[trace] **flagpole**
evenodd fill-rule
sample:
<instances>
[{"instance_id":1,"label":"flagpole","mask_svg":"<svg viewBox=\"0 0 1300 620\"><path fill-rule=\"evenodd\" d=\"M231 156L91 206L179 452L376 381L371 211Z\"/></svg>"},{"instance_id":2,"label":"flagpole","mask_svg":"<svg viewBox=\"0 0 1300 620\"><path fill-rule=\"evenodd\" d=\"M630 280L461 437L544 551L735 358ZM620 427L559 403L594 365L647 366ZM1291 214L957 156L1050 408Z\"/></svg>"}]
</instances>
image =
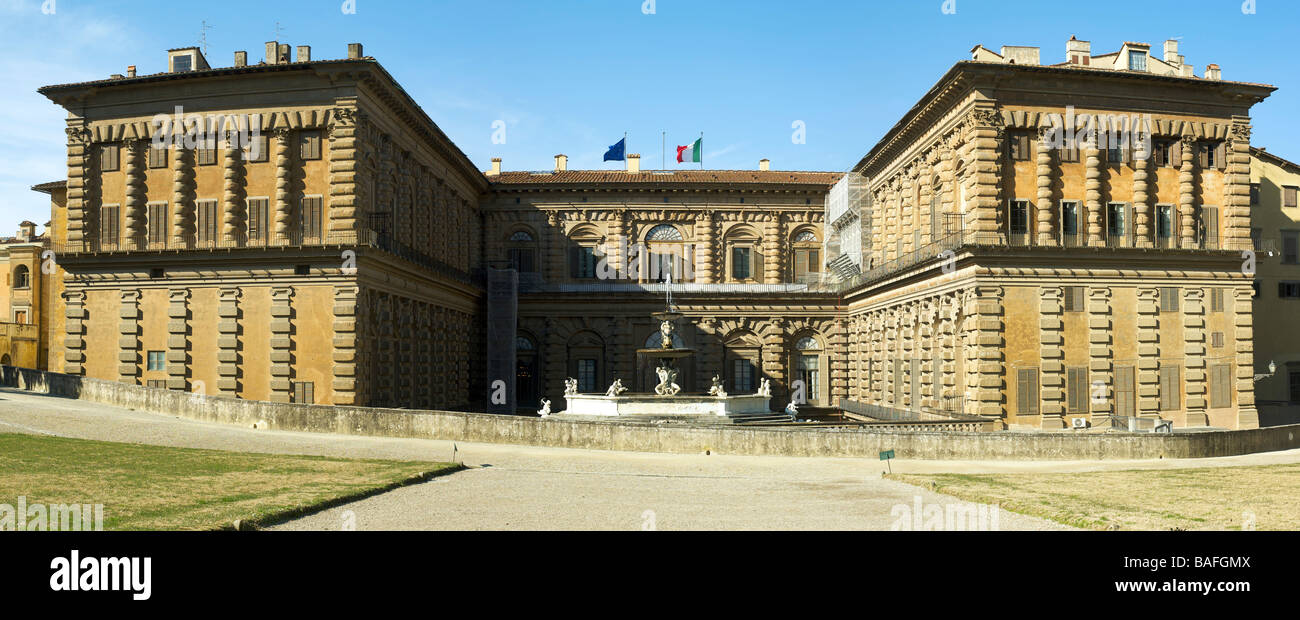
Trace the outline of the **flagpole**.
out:
<instances>
[{"instance_id":1,"label":"flagpole","mask_svg":"<svg viewBox=\"0 0 1300 620\"><path fill-rule=\"evenodd\" d=\"M666 169L666 131L662 131L661 148L661 170Z\"/></svg>"},{"instance_id":2,"label":"flagpole","mask_svg":"<svg viewBox=\"0 0 1300 620\"><path fill-rule=\"evenodd\" d=\"M700 135L700 165L701 163L700 169L703 170L704 168L704 163L703 146L702 142L704 135L703 130Z\"/></svg>"},{"instance_id":3,"label":"flagpole","mask_svg":"<svg viewBox=\"0 0 1300 620\"><path fill-rule=\"evenodd\" d=\"M628 132L625 131L624 144L624 148L623 152L625 165L625 169L627 169L628 144L627 140L628 136Z\"/></svg>"}]
</instances>

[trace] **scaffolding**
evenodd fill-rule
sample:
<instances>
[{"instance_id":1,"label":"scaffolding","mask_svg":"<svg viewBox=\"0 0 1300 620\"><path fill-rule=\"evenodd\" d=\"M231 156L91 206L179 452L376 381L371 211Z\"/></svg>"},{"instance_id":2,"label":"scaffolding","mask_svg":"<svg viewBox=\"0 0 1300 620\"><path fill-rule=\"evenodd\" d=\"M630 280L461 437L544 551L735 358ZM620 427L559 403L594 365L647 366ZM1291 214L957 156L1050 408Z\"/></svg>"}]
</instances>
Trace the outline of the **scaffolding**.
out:
<instances>
[{"instance_id":1,"label":"scaffolding","mask_svg":"<svg viewBox=\"0 0 1300 620\"><path fill-rule=\"evenodd\" d=\"M870 221L867 179L855 172L849 171L830 190L826 199L826 221L828 225L825 236L825 247L826 265L841 281L850 279L862 271L864 252L864 240L870 238Z\"/></svg>"}]
</instances>

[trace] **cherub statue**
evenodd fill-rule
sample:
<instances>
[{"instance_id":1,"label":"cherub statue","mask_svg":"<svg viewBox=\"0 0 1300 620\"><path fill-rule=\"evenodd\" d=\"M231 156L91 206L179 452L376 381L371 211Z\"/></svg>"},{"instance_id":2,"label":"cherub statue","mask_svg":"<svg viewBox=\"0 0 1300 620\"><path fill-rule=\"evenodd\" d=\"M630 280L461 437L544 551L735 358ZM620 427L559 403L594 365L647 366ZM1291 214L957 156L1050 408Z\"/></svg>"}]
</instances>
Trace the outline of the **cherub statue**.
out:
<instances>
[{"instance_id":1,"label":"cherub statue","mask_svg":"<svg viewBox=\"0 0 1300 620\"><path fill-rule=\"evenodd\" d=\"M771 385L769 379L762 379L758 390L757 395L767 397L771 397Z\"/></svg>"},{"instance_id":2,"label":"cherub statue","mask_svg":"<svg viewBox=\"0 0 1300 620\"><path fill-rule=\"evenodd\" d=\"M628 391L621 382L621 379L616 379L607 391L605 396L610 397L617 397Z\"/></svg>"},{"instance_id":3,"label":"cherub statue","mask_svg":"<svg viewBox=\"0 0 1300 620\"><path fill-rule=\"evenodd\" d=\"M659 377L660 381L659 385L655 387L655 393L660 396L675 396L680 393L681 388L676 382L678 374L677 370L665 365L658 368L656 372Z\"/></svg>"},{"instance_id":4,"label":"cherub statue","mask_svg":"<svg viewBox=\"0 0 1300 620\"><path fill-rule=\"evenodd\" d=\"M571 378L567 378L565 381L565 388L564 395L569 396L578 394L578 380Z\"/></svg>"},{"instance_id":5,"label":"cherub statue","mask_svg":"<svg viewBox=\"0 0 1300 620\"><path fill-rule=\"evenodd\" d=\"M726 397L727 395L720 376L715 375L712 380L712 386L709 391L710 396Z\"/></svg>"},{"instance_id":6,"label":"cherub statue","mask_svg":"<svg viewBox=\"0 0 1300 620\"><path fill-rule=\"evenodd\" d=\"M545 418L551 416L551 401L547 399L541 399L542 409L539 410L538 413L541 418Z\"/></svg>"},{"instance_id":7,"label":"cherub statue","mask_svg":"<svg viewBox=\"0 0 1300 620\"><path fill-rule=\"evenodd\" d=\"M798 414L798 407L796 403L792 401L786 406L785 413L791 416L792 419L796 419Z\"/></svg>"}]
</instances>

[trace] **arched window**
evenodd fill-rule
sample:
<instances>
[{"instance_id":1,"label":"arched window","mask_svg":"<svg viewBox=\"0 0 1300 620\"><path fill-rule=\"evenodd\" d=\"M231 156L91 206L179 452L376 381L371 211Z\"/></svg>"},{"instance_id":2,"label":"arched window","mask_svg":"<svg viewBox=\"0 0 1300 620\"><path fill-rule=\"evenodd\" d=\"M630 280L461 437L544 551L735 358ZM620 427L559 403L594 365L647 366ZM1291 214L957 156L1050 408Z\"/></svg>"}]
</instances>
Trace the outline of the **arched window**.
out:
<instances>
[{"instance_id":1,"label":"arched window","mask_svg":"<svg viewBox=\"0 0 1300 620\"><path fill-rule=\"evenodd\" d=\"M820 344L815 338L808 336L801 338L796 342L796 349L802 351L816 351L821 349Z\"/></svg>"},{"instance_id":2,"label":"arched window","mask_svg":"<svg viewBox=\"0 0 1300 620\"><path fill-rule=\"evenodd\" d=\"M805 398L808 404L820 406L825 404L823 400L825 390L823 370L828 363L820 341L810 334L799 337L795 340L793 357L794 379L802 382Z\"/></svg>"},{"instance_id":3,"label":"arched window","mask_svg":"<svg viewBox=\"0 0 1300 620\"><path fill-rule=\"evenodd\" d=\"M681 233L676 227L666 224L661 224L651 229L646 236L646 241L683 241L684 239Z\"/></svg>"},{"instance_id":4,"label":"arched window","mask_svg":"<svg viewBox=\"0 0 1300 620\"><path fill-rule=\"evenodd\" d=\"M735 394L752 394L757 390L761 378L761 341L752 332L740 332L729 335L724 341L725 374L729 390Z\"/></svg>"},{"instance_id":5,"label":"arched window","mask_svg":"<svg viewBox=\"0 0 1300 620\"><path fill-rule=\"evenodd\" d=\"M598 278L598 266L603 253L599 247L602 242L598 232L595 228L588 225L579 228L570 233L569 239L570 243L570 277L576 280L588 280Z\"/></svg>"},{"instance_id":6,"label":"arched window","mask_svg":"<svg viewBox=\"0 0 1300 620\"><path fill-rule=\"evenodd\" d=\"M507 258L512 268L521 273L532 273L537 272L537 253L535 240L532 234L526 230L517 230L511 234L507 241Z\"/></svg>"},{"instance_id":7,"label":"arched window","mask_svg":"<svg viewBox=\"0 0 1300 620\"><path fill-rule=\"evenodd\" d=\"M641 252L640 271L640 280L644 282L660 282L665 280L668 273L672 273L673 282L684 282L693 281L694 277L692 256L688 256L689 248L684 242L685 238L680 229L668 224L660 224L651 228L645 235L645 251Z\"/></svg>"},{"instance_id":8,"label":"arched window","mask_svg":"<svg viewBox=\"0 0 1300 620\"><path fill-rule=\"evenodd\" d=\"M793 260L791 264L792 274L792 283L815 283L820 280L822 267L821 258L821 245L816 232L810 229L804 229L797 232L792 240Z\"/></svg>"},{"instance_id":9,"label":"arched window","mask_svg":"<svg viewBox=\"0 0 1300 620\"><path fill-rule=\"evenodd\" d=\"M747 226L739 226L728 231L725 240L725 252L726 278L729 282L752 283L759 283L763 282L762 256L759 251L761 244L759 236L755 231Z\"/></svg>"},{"instance_id":10,"label":"arched window","mask_svg":"<svg viewBox=\"0 0 1300 620\"><path fill-rule=\"evenodd\" d=\"M18 289L23 289L30 288L30 271L26 265L20 265L14 270L13 288Z\"/></svg>"}]
</instances>

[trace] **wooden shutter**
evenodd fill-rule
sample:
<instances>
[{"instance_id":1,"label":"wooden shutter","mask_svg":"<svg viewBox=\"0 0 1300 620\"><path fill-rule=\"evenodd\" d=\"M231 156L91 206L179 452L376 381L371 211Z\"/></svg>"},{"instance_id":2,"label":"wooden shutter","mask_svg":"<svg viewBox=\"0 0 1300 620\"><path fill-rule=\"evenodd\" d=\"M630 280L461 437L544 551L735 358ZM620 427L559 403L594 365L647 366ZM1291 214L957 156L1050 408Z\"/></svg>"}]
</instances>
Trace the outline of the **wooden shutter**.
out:
<instances>
[{"instance_id":1,"label":"wooden shutter","mask_svg":"<svg viewBox=\"0 0 1300 620\"><path fill-rule=\"evenodd\" d=\"M248 200L249 213L248 226L248 239L262 240L267 238L268 199L261 198Z\"/></svg>"},{"instance_id":2,"label":"wooden shutter","mask_svg":"<svg viewBox=\"0 0 1300 620\"><path fill-rule=\"evenodd\" d=\"M1039 403L1040 393L1038 383L1038 368L1023 368L1018 370L1017 412L1021 415L1037 415L1039 411Z\"/></svg>"},{"instance_id":3,"label":"wooden shutter","mask_svg":"<svg viewBox=\"0 0 1300 620\"><path fill-rule=\"evenodd\" d=\"M1085 412L1085 408L1087 384L1087 372L1085 368L1079 367L1072 367L1067 369L1067 412L1072 413L1080 413Z\"/></svg>"},{"instance_id":4,"label":"wooden shutter","mask_svg":"<svg viewBox=\"0 0 1300 620\"><path fill-rule=\"evenodd\" d=\"M147 205L147 225L148 237L147 241L150 243L164 243L166 240L166 228L167 220L166 215L167 203L154 203Z\"/></svg>"},{"instance_id":5,"label":"wooden shutter","mask_svg":"<svg viewBox=\"0 0 1300 620\"><path fill-rule=\"evenodd\" d=\"M1169 167L1180 168L1182 164L1182 156L1183 146L1181 141L1175 141L1170 145L1169 152Z\"/></svg>"},{"instance_id":6,"label":"wooden shutter","mask_svg":"<svg viewBox=\"0 0 1300 620\"><path fill-rule=\"evenodd\" d=\"M1211 367L1211 381L1210 406L1214 408L1226 408L1231 406L1231 398L1230 365L1225 364L1221 365L1215 365Z\"/></svg>"},{"instance_id":7,"label":"wooden shutter","mask_svg":"<svg viewBox=\"0 0 1300 620\"><path fill-rule=\"evenodd\" d=\"M100 146L100 171L114 171L118 170L119 164L119 146L115 144L108 144Z\"/></svg>"},{"instance_id":8,"label":"wooden shutter","mask_svg":"<svg viewBox=\"0 0 1300 620\"><path fill-rule=\"evenodd\" d=\"M1181 367L1177 365L1162 365L1160 369L1160 395L1161 411L1174 411L1181 408L1181 390L1180 373Z\"/></svg>"},{"instance_id":9,"label":"wooden shutter","mask_svg":"<svg viewBox=\"0 0 1300 620\"><path fill-rule=\"evenodd\" d=\"M304 160L315 160L321 158L321 134L317 131L308 131L300 134L300 157Z\"/></svg>"},{"instance_id":10,"label":"wooden shutter","mask_svg":"<svg viewBox=\"0 0 1300 620\"><path fill-rule=\"evenodd\" d=\"M304 197L300 203L300 226L303 239L316 239L321 236L322 226L322 197Z\"/></svg>"},{"instance_id":11,"label":"wooden shutter","mask_svg":"<svg viewBox=\"0 0 1300 620\"><path fill-rule=\"evenodd\" d=\"M1219 208L1207 206L1202 208L1202 223L1204 228L1207 245L1210 249L1217 249L1217 244L1219 237Z\"/></svg>"},{"instance_id":12,"label":"wooden shutter","mask_svg":"<svg viewBox=\"0 0 1300 620\"><path fill-rule=\"evenodd\" d=\"M1211 297L1211 311L1216 313L1224 311L1224 289L1215 287L1210 289Z\"/></svg>"},{"instance_id":13,"label":"wooden shutter","mask_svg":"<svg viewBox=\"0 0 1300 620\"><path fill-rule=\"evenodd\" d=\"M1226 170L1226 157L1227 155L1225 142L1220 142L1214 146L1215 158L1215 167L1220 170Z\"/></svg>"},{"instance_id":14,"label":"wooden shutter","mask_svg":"<svg viewBox=\"0 0 1300 620\"><path fill-rule=\"evenodd\" d=\"M795 252L794 270L794 274L796 281L802 276L808 272L808 255L806 251L800 250Z\"/></svg>"},{"instance_id":15,"label":"wooden shutter","mask_svg":"<svg viewBox=\"0 0 1300 620\"><path fill-rule=\"evenodd\" d=\"M1135 400L1135 369L1131 366L1117 366L1115 372L1116 412L1120 415L1132 416L1136 415Z\"/></svg>"},{"instance_id":16,"label":"wooden shutter","mask_svg":"<svg viewBox=\"0 0 1300 620\"><path fill-rule=\"evenodd\" d=\"M167 164L167 150L164 148L151 147L148 151L148 168L164 168Z\"/></svg>"},{"instance_id":17,"label":"wooden shutter","mask_svg":"<svg viewBox=\"0 0 1300 620\"><path fill-rule=\"evenodd\" d=\"M1174 287L1160 287L1160 307L1162 312L1179 312L1178 288Z\"/></svg>"}]
</instances>

